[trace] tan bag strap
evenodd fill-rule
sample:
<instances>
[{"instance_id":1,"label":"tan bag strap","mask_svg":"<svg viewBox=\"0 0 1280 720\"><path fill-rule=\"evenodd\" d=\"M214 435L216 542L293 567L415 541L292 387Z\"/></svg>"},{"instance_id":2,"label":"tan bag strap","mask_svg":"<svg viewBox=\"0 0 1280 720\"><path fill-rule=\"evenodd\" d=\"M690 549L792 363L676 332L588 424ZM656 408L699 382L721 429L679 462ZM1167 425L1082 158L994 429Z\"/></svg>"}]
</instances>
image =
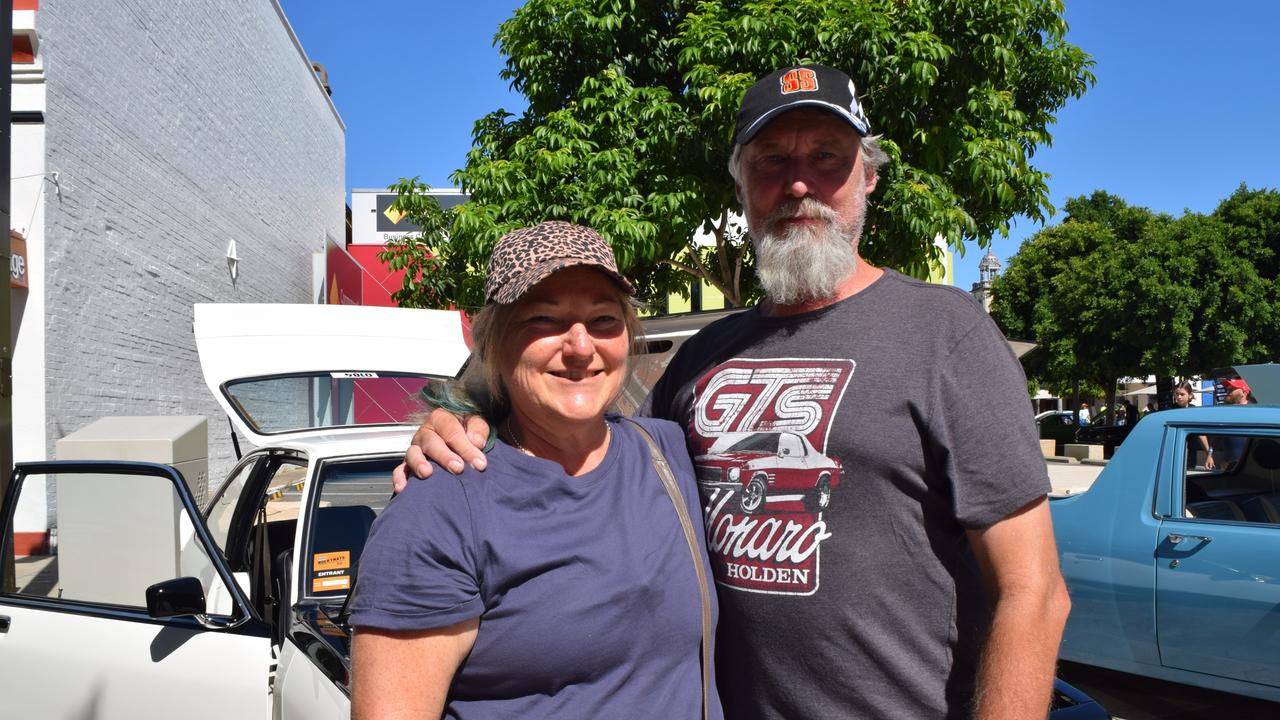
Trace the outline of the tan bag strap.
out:
<instances>
[{"instance_id":1,"label":"tan bag strap","mask_svg":"<svg viewBox=\"0 0 1280 720\"><path fill-rule=\"evenodd\" d=\"M703 720L708 720L709 716L711 685L711 611L707 575L697 540L697 532L691 520L684 500L671 469L656 442L647 430L634 420L627 418L648 446L653 464L676 510L690 551L697 577L700 595L702 632L701 653L703 708Z\"/></svg>"}]
</instances>

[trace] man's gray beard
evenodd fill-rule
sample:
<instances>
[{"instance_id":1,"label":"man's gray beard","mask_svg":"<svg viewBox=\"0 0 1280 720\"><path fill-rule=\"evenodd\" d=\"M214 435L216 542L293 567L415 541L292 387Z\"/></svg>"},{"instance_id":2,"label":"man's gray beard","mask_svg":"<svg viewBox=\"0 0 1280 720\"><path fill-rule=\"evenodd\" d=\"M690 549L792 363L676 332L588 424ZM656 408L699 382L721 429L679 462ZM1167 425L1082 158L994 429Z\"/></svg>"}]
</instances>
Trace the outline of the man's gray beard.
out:
<instances>
[{"instance_id":1,"label":"man's gray beard","mask_svg":"<svg viewBox=\"0 0 1280 720\"><path fill-rule=\"evenodd\" d=\"M841 219L833 209L812 198L807 197L781 205L764 222L762 232L751 232L756 257L755 271L763 289L774 303L788 305L818 301L833 297L839 284L854 274L857 263L857 244L863 227L864 213L858 211L849 226L842 226ZM788 224L779 232L777 228L779 221L797 216L818 218L825 222L817 227Z\"/></svg>"}]
</instances>

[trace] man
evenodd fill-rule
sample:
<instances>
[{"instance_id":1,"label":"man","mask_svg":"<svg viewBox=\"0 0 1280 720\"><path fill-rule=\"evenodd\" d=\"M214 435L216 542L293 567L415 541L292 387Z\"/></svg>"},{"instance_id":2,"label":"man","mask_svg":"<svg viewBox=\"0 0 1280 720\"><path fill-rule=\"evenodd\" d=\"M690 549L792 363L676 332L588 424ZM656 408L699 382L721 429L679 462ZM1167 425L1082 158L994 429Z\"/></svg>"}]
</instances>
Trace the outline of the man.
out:
<instances>
[{"instance_id":1,"label":"man","mask_svg":"<svg viewBox=\"0 0 1280 720\"><path fill-rule=\"evenodd\" d=\"M1248 385L1243 379L1232 379L1222 380L1226 393L1224 400L1224 404L1249 404L1251 391Z\"/></svg>"},{"instance_id":2,"label":"man","mask_svg":"<svg viewBox=\"0 0 1280 720\"><path fill-rule=\"evenodd\" d=\"M742 101L730 167L756 249L758 274L767 294L760 306L710 325L684 345L655 387L643 411L682 423L702 488L710 551L721 598L717 667L726 718L1044 718L1047 710L1057 649L1069 605L1058 569L1046 496L1049 487L1019 365L996 327L966 294L870 266L857 253L867 203L883 158L847 75L825 66L803 65L781 69L753 85ZM447 466L483 462L458 423L436 414L440 437L424 427L414 441ZM421 451L414 447L405 458L418 475L426 474ZM990 411L979 418L965 408L979 398Z\"/></svg>"},{"instance_id":3,"label":"man","mask_svg":"<svg viewBox=\"0 0 1280 720\"><path fill-rule=\"evenodd\" d=\"M1204 467L1211 470L1218 468L1225 472L1229 472L1242 460L1247 449L1248 438L1238 435L1214 435L1208 437ZM1251 399L1251 390L1246 381L1239 378L1230 378L1221 381L1225 392L1223 405L1248 405Z\"/></svg>"}]
</instances>

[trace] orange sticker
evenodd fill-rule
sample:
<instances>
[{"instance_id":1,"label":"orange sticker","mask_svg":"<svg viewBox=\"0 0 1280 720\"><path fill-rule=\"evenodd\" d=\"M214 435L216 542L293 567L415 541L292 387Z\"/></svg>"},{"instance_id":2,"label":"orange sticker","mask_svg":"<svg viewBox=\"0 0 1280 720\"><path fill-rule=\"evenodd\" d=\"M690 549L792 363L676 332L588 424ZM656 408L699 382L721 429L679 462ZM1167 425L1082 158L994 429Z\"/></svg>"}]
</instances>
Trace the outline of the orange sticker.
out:
<instances>
[{"instance_id":1,"label":"orange sticker","mask_svg":"<svg viewBox=\"0 0 1280 720\"><path fill-rule=\"evenodd\" d=\"M313 571L317 572L327 570L345 569L350 567L350 551L343 551L316 553L313 557Z\"/></svg>"},{"instance_id":2,"label":"orange sticker","mask_svg":"<svg viewBox=\"0 0 1280 720\"><path fill-rule=\"evenodd\" d=\"M350 588L350 576L344 575L338 576L321 577L313 579L313 592L317 593L322 592L338 590L346 590Z\"/></svg>"}]
</instances>

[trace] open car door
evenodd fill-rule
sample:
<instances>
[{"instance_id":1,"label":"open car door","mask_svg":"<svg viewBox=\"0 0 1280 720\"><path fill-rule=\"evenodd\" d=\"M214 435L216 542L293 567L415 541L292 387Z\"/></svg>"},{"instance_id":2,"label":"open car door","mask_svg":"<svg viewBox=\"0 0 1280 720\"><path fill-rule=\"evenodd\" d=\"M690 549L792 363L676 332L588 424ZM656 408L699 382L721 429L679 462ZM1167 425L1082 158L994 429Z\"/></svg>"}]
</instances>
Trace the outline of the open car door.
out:
<instances>
[{"instance_id":1,"label":"open car door","mask_svg":"<svg viewBox=\"0 0 1280 720\"><path fill-rule=\"evenodd\" d=\"M145 717L268 719L271 715L270 678L272 667L269 627L256 616L213 541L180 474L168 466L133 462L62 462L18 464L2 507L3 531L0 544L16 568L16 583L6 583L0 594L0 673L4 688L0 701L5 717L22 718L121 720ZM14 517L19 504L43 507L48 496L57 542L14 532Z\"/></svg>"}]
</instances>

